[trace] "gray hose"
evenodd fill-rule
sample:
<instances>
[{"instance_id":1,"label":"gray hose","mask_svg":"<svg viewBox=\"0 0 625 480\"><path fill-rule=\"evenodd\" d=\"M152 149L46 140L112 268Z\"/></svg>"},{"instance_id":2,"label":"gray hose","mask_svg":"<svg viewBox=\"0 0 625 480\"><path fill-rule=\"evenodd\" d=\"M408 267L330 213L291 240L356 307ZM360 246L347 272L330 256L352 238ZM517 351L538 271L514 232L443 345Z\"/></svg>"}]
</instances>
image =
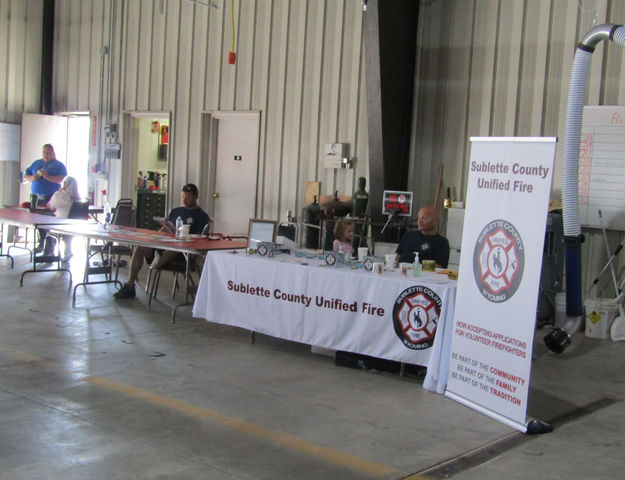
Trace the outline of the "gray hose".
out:
<instances>
[{"instance_id":1,"label":"gray hose","mask_svg":"<svg viewBox=\"0 0 625 480\"><path fill-rule=\"evenodd\" d=\"M561 329L556 327L544 339L546 345L556 353L561 353L571 342L571 336L581 329L583 318L581 283L581 246L582 240L578 198L579 155L583 110L591 57L597 44L609 38L621 46L625 46L625 27L609 24L604 24L595 27L588 32L578 46L575 54L571 75L566 118L564 156L562 180L563 226L564 231L566 274L566 311L567 319Z\"/></svg>"}]
</instances>

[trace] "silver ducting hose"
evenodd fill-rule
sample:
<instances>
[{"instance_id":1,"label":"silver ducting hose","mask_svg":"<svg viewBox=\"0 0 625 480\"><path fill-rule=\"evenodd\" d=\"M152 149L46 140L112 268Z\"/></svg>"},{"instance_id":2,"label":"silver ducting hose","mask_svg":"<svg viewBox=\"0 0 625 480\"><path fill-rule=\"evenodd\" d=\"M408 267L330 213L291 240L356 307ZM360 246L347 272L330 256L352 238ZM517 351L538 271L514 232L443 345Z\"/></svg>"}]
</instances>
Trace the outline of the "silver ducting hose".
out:
<instances>
[{"instance_id":1,"label":"silver ducting hose","mask_svg":"<svg viewBox=\"0 0 625 480\"><path fill-rule=\"evenodd\" d=\"M562 177L562 191L566 278L566 323L560 328L556 327L544 339L546 345L555 353L561 353L571 344L571 336L581 329L583 318L581 276L581 244L583 240L579 215L578 191L580 138L584 103L591 57L597 44L609 38L621 46L625 46L625 27L611 24L603 24L592 29L587 33L576 49L571 75L568 99L565 133L564 161Z\"/></svg>"}]
</instances>

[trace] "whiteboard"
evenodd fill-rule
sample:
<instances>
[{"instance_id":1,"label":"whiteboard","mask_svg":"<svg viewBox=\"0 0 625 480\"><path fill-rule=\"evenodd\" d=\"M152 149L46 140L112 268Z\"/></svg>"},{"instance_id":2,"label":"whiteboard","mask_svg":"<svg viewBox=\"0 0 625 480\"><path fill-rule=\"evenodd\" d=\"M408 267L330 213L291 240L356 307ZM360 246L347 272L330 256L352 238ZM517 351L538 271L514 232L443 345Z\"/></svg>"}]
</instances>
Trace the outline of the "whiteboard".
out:
<instances>
[{"instance_id":1,"label":"whiteboard","mask_svg":"<svg viewBox=\"0 0 625 480\"><path fill-rule=\"evenodd\" d=\"M0 123L0 161L19 161L20 157L20 131L21 129L19 124Z\"/></svg>"},{"instance_id":2,"label":"whiteboard","mask_svg":"<svg viewBox=\"0 0 625 480\"><path fill-rule=\"evenodd\" d=\"M625 106L585 106L584 110L580 142L579 171L579 201L580 221L583 226L600 229L602 223L606 229L625 230ZM599 209L602 215L599 219Z\"/></svg>"}]
</instances>

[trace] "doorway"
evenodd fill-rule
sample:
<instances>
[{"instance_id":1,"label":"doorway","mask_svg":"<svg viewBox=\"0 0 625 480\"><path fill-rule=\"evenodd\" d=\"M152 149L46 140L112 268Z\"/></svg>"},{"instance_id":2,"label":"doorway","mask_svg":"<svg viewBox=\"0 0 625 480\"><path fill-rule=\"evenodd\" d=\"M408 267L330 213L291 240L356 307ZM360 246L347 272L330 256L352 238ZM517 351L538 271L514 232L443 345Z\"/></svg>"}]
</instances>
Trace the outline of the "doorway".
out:
<instances>
[{"instance_id":1,"label":"doorway","mask_svg":"<svg viewBox=\"0 0 625 480\"><path fill-rule=\"evenodd\" d=\"M213 221L212 231L225 234L247 234L250 218L255 218L257 210L258 158L260 135L260 111L247 111L243 112L230 111L204 113L203 131L202 157L209 159L207 171L202 173L204 178L210 178L207 198L201 199L204 205L208 205L208 211Z\"/></svg>"},{"instance_id":2,"label":"doorway","mask_svg":"<svg viewBox=\"0 0 625 480\"><path fill-rule=\"evenodd\" d=\"M89 160L90 118L88 112L59 115L45 115L25 113L22 116L22 126L20 164L21 172L31 165L33 161L42 157L42 146L49 143L53 145L57 158L66 165L68 175L73 177L77 180L80 196L86 199L89 186ZM20 184L19 203L28 200L30 189L30 183Z\"/></svg>"},{"instance_id":3,"label":"doorway","mask_svg":"<svg viewBox=\"0 0 625 480\"><path fill-rule=\"evenodd\" d=\"M170 137L170 114L166 112L125 112L123 118L123 130L124 146L122 158L120 198L131 198L136 206L136 226L140 228L157 229L158 225L154 222L153 216L166 216L167 196L167 191L169 183L169 175L170 157L169 153Z\"/></svg>"}]
</instances>

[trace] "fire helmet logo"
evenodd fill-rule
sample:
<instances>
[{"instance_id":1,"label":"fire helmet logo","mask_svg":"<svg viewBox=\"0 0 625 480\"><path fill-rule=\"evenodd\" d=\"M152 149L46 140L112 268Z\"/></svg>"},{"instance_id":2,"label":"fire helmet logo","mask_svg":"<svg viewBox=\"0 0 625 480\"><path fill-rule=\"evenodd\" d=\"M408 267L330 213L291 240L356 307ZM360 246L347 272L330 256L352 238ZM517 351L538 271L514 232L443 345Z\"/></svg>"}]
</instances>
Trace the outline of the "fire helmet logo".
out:
<instances>
[{"instance_id":1,"label":"fire helmet logo","mask_svg":"<svg viewBox=\"0 0 625 480\"><path fill-rule=\"evenodd\" d=\"M523 242L517 229L510 223L505 220L498 219L488 223L482 230L476 242L473 258L474 276L480 293L491 302L496 303L504 302L514 295L520 284L523 275L524 263L524 249Z\"/></svg>"},{"instance_id":2,"label":"fire helmet logo","mask_svg":"<svg viewBox=\"0 0 625 480\"><path fill-rule=\"evenodd\" d=\"M406 289L396 299L393 310L393 323L396 334L406 347L413 350L421 350L429 348L433 345L434 338L439 321L442 303L440 297L430 289L424 286L415 285Z\"/></svg>"}]
</instances>

